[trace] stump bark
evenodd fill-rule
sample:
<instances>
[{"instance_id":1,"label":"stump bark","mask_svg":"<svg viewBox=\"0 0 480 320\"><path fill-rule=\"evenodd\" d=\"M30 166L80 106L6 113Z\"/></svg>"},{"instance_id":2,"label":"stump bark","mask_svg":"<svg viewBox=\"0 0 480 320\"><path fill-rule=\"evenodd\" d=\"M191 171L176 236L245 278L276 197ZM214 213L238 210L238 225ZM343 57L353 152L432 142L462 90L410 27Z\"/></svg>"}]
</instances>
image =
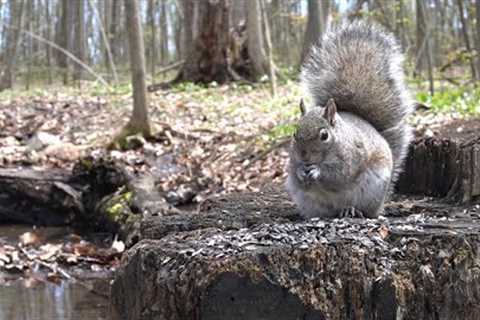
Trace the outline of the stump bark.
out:
<instances>
[{"instance_id":1,"label":"stump bark","mask_svg":"<svg viewBox=\"0 0 480 320\"><path fill-rule=\"evenodd\" d=\"M409 194L420 194L438 197L446 197L453 202L465 203L475 201L480 198L480 119L471 119L467 120L457 120L444 126L430 138L419 138L411 145L409 154L406 160L405 168L397 184L397 191Z\"/></svg>"},{"instance_id":2,"label":"stump bark","mask_svg":"<svg viewBox=\"0 0 480 320\"><path fill-rule=\"evenodd\" d=\"M461 202L465 203L477 200L480 196L480 138L468 141L458 141L441 138L418 139L411 147L405 166L405 170L401 175L397 185L397 190L402 193L413 194L421 194L439 197L446 197L455 202Z\"/></svg>"}]
</instances>

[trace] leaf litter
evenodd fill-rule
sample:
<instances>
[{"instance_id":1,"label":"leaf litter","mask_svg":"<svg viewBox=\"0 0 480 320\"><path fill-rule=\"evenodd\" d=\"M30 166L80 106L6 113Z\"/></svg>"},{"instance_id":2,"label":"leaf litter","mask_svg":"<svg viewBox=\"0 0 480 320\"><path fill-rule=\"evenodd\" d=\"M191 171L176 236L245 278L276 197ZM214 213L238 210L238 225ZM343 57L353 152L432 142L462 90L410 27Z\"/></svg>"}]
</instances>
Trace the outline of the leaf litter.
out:
<instances>
[{"instance_id":1,"label":"leaf litter","mask_svg":"<svg viewBox=\"0 0 480 320\"><path fill-rule=\"evenodd\" d=\"M24 284L29 286L47 281L49 282L58 283L62 280L82 280L86 278L110 278L120 262L121 255L125 248L123 242L116 239L109 240L105 235L90 235L85 238L70 232L69 228L61 227L51 227L49 228L34 228L19 235L17 240L12 237L0 236L0 284L7 284L20 278L27 280ZM6 227L21 232L26 227L8 226L1 226L5 234ZM61 235L47 236L52 229Z\"/></svg>"}]
</instances>

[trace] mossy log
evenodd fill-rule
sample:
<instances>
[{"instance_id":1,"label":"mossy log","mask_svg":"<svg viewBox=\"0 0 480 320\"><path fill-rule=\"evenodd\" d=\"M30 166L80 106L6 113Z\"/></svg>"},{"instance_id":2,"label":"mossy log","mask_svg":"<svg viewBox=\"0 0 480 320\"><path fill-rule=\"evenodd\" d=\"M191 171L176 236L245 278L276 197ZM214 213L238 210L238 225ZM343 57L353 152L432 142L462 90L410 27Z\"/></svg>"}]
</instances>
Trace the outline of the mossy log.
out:
<instances>
[{"instance_id":1,"label":"mossy log","mask_svg":"<svg viewBox=\"0 0 480 320\"><path fill-rule=\"evenodd\" d=\"M279 190L269 192L234 195L213 200L197 214L151 218L141 226L143 239L128 251L112 286L112 310L119 319L379 319L476 319L480 306L480 269L478 265L480 238L480 211L475 207L453 207L442 202L423 199L400 199L387 206L387 217L375 220L353 219L318 220L305 221L299 218L291 202Z\"/></svg>"},{"instance_id":2,"label":"mossy log","mask_svg":"<svg viewBox=\"0 0 480 320\"><path fill-rule=\"evenodd\" d=\"M21 223L37 225L74 225L78 227L85 226L96 229L109 230L118 230L119 206L125 198L122 194L128 193L125 187L129 180L124 170L111 161L100 159L83 159L74 166L73 170L52 170L38 171L27 168L10 168L0 169L0 222ZM110 206L106 206L109 202Z\"/></svg>"}]
</instances>

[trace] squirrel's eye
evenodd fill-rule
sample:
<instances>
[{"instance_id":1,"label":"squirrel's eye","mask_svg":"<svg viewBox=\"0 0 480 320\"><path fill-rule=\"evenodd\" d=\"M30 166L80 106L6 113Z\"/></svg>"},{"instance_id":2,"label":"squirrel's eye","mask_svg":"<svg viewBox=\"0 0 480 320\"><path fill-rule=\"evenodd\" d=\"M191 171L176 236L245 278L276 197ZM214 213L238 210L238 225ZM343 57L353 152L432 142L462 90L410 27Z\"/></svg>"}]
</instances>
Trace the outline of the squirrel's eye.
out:
<instances>
[{"instance_id":1,"label":"squirrel's eye","mask_svg":"<svg viewBox=\"0 0 480 320\"><path fill-rule=\"evenodd\" d=\"M322 129L320 132L320 137L321 141L327 141L329 137L329 134L327 130L326 129Z\"/></svg>"}]
</instances>

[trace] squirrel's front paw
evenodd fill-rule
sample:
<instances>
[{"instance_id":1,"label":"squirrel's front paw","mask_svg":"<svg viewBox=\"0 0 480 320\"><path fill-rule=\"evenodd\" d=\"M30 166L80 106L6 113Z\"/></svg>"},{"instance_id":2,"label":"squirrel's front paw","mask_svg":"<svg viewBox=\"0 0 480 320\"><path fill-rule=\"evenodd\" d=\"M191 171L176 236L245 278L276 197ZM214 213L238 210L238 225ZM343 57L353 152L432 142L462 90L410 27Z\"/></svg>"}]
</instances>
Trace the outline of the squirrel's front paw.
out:
<instances>
[{"instance_id":1,"label":"squirrel's front paw","mask_svg":"<svg viewBox=\"0 0 480 320\"><path fill-rule=\"evenodd\" d=\"M317 180L320 178L320 170L317 166L313 165L302 165L297 168L296 173L299 180L303 183L308 185Z\"/></svg>"}]
</instances>

